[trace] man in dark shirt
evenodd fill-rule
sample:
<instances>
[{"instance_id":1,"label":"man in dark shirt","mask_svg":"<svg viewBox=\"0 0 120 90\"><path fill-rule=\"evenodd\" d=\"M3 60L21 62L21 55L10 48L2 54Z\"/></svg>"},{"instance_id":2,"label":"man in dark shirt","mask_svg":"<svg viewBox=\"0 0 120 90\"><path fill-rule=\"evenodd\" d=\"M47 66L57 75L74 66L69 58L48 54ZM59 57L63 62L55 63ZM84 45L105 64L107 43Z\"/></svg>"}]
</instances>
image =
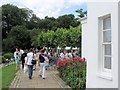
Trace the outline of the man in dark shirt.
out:
<instances>
[{"instance_id":1,"label":"man in dark shirt","mask_svg":"<svg viewBox=\"0 0 120 90\"><path fill-rule=\"evenodd\" d=\"M27 53L25 49L24 52L21 56L22 65L22 69L24 69L25 58L27 55Z\"/></svg>"},{"instance_id":2,"label":"man in dark shirt","mask_svg":"<svg viewBox=\"0 0 120 90\"><path fill-rule=\"evenodd\" d=\"M40 63L44 63L45 59L44 58L45 55L43 53L39 55Z\"/></svg>"},{"instance_id":3,"label":"man in dark shirt","mask_svg":"<svg viewBox=\"0 0 120 90\"><path fill-rule=\"evenodd\" d=\"M39 56L38 64L40 67L40 74L39 74L44 80L46 78L45 71L45 60L44 56L45 58L44 52L44 48L43 50L42 48L41 53Z\"/></svg>"}]
</instances>

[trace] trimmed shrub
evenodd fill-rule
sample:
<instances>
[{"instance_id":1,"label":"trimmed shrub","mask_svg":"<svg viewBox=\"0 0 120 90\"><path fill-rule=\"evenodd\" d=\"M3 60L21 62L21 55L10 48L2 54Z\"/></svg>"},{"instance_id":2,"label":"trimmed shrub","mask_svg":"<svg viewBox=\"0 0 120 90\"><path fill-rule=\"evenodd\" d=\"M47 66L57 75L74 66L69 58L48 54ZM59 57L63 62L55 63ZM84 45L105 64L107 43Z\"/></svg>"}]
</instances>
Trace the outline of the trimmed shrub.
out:
<instances>
[{"instance_id":1,"label":"trimmed shrub","mask_svg":"<svg viewBox=\"0 0 120 90\"><path fill-rule=\"evenodd\" d=\"M13 58L13 53L5 53L4 56L5 58L11 60L9 59Z\"/></svg>"},{"instance_id":2,"label":"trimmed shrub","mask_svg":"<svg viewBox=\"0 0 120 90\"><path fill-rule=\"evenodd\" d=\"M5 63L6 61L6 60L4 56L0 56L0 63Z\"/></svg>"},{"instance_id":3,"label":"trimmed shrub","mask_svg":"<svg viewBox=\"0 0 120 90\"><path fill-rule=\"evenodd\" d=\"M59 74L60 78L64 79L63 80L64 82L65 80L66 84L70 86L73 90L80 89L85 89L86 83L86 63L84 59L79 58L75 58L75 59L70 60L62 59L64 60L59 60L58 63L58 69L57 67Z\"/></svg>"}]
</instances>

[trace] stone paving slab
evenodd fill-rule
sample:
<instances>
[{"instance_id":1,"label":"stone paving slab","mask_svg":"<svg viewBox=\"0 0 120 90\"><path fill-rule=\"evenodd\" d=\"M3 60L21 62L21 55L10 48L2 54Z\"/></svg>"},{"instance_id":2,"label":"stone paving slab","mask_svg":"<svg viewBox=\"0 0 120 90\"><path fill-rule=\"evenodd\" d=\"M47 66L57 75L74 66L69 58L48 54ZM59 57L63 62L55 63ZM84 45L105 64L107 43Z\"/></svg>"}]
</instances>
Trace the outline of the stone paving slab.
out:
<instances>
[{"instance_id":1,"label":"stone paving slab","mask_svg":"<svg viewBox=\"0 0 120 90\"><path fill-rule=\"evenodd\" d=\"M46 77L47 75L46 79L42 79L39 75L39 68L38 65L35 71L33 71L33 76L31 80L28 78L28 72L26 73L25 74L23 70L21 70L20 80L17 88L61 88L61 87L58 83L54 78L54 74L53 76L51 72L53 71L49 70L46 70Z\"/></svg>"},{"instance_id":2,"label":"stone paving slab","mask_svg":"<svg viewBox=\"0 0 120 90\"><path fill-rule=\"evenodd\" d=\"M46 70L46 77L47 75L46 79L42 79L39 75L39 71L40 67L38 65L35 71L33 71L33 78L30 80L28 77L28 73L29 72L25 73L24 72L21 68L16 74L16 76L12 82L9 88L9 90L14 88L17 89L15 88L19 89L23 89L25 88L31 90L29 89L39 90L37 89L41 90L42 88L42 90L46 89L46 90L51 88L51 90L64 90L68 89L71 90L71 88L67 85L65 83L61 78L59 78L57 70Z\"/></svg>"}]
</instances>

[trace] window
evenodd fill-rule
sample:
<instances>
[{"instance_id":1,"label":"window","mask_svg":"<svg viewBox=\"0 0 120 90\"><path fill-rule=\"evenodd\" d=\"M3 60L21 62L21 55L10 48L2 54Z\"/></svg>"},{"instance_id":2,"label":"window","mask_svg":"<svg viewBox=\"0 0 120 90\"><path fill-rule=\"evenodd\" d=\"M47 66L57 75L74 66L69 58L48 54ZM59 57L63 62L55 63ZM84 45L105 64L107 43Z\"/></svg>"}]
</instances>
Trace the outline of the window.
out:
<instances>
[{"instance_id":1,"label":"window","mask_svg":"<svg viewBox=\"0 0 120 90\"><path fill-rule=\"evenodd\" d=\"M112 35L111 31L112 33L111 24L111 15L109 14L98 18L98 30L99 28L98 33L98 69L97 76L101 78L106 79L111 81L112 79L112 72L111 74L112 66Z\"/></svg>"},{"instance_id":2,"label":"window","mask_svg":"<svg viewBox=\"0 0 120 90\"><path fill-rule=\"evenodd\" d=\"M103 71L111 71L112 66L111 68L112 63L111 65L112 56L111 53L112 53L111 49L112 45L111 38L111 18L112 17L108 16L102 19L102 61L103 59L102 63Z\"/></svg>"}]
</instances>

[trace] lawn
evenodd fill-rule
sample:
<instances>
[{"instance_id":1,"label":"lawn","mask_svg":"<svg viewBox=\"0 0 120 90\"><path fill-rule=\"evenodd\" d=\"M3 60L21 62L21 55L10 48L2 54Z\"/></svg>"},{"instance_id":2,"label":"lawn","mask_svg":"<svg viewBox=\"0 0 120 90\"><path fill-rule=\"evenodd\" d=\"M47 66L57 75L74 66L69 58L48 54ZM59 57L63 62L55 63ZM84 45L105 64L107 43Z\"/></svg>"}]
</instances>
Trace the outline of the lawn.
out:
<instances>
[{"instance_id":1,"label":"lawn","mask_svg":"<svg viewBox=\"0 0 120 90\"><path fill-rule=\"evenodd\" d=\"M0 90L2 86L2 69L0 67Z\"/></svg>"},{"instance_id":2,"label":"lawn","mask_svg":"<svg viewBox=\"0 0 120 90\"><path fill-rule=\"evenodd\" d=\"M0 69L0 73L2 70L2 74L1 73L0 75L2 75L2 80L1 79L0 77L0 82L1 84L1 80L2 82L2 88L8 88L10 84L15 76L15 64L10 64L12 65L9 65Z\"/></svg>"}]
</instances>

